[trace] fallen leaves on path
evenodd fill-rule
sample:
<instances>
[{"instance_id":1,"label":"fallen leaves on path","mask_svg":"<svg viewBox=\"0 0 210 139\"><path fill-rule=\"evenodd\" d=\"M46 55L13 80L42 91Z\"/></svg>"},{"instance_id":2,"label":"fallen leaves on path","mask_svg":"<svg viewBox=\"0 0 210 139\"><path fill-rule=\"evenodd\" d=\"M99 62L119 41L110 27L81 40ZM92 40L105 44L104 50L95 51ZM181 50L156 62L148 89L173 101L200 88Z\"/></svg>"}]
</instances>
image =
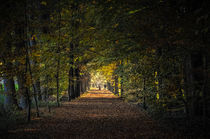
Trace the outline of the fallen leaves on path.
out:
<instances>
[{"instance_id":1,"label":"fallen leaves on path","mask_svg":"<svg viewBox=\"0 0 210 139\"><path fill-rule=\"evenodd\" d=\"M123 102L120 98L105 90L101 91L92 90L87 93L83 95L79 98L70 102L64 102L60 108L53 108L51 116L44 116L40 119L33 120L30 124L19 125L18 127L15 127L8 132L7 138L41 138L46 139L48 138L63 139L67 138L72 139L103 139L101 138L110 139L116 139L149 138L174 138L178 137L174 135L172 136L168 133L163 133L156 123L149 118L146 114L136 107Z\"/></svg>"}]
</instances>

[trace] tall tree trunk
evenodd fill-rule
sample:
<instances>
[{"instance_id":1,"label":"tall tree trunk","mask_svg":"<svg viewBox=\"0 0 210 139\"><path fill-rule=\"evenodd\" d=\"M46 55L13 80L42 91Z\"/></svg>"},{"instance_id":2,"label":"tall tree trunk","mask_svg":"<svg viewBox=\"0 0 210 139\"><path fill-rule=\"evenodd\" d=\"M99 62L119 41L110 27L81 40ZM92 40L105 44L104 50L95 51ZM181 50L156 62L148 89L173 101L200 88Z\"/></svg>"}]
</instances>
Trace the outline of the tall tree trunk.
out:
<instances>
[{"instance_id":1,"label":"tall tree trunk","mask_svg":"<svg viewBox=\"0 0 210 139\"><path fill-rule=\"evenodd\" d=\"M40 79L37 79L35 83L36 90L37 92L39 102L40 101L42 100L42 95L41 90Z\"/></svg>"},{"instance_id":2,"label":"tall tree trunk","mask_svg":"<svg viewBox=\"0 0 210 139\"><path fill-rule=\"evenodd\" d=\"M73 100L75 98L75 94L74 85L74 71L73 67L70 67L69 75L70 73L69 82L69 101L72 97Z\"/></svg>"},{"instance_id":3,"label":"tall tree trunk","mask_svg":"<svg viewBox=\"0 0 210 139\"><path fill-rule=\"evenodd\" d=\"M59 81L60 67L60 46L61 42L60 44L61 38L61 29L60 31L61 25L61 5L60 0L59 1L59 15L58 19L59 17L58 26L58 32L59 30L58 38L59 36L58 41L58 46L57 53L58 57L57 62L57 69L56 78L57 92L57 106L59 107L60 106L59 97Z\"/></svg>"},{"instance_id":4,"label":"tall tree trunk","mask_svg":"<svg viewBox=\"0 0 210 139\"><path fill-rule=\"evenodd\" d=\"M115 94L118 95L119 95L118 84L118 76L116 74L115 79Z\"/></svg>"},{"instance_id":5,"label":"tall tree trunk","mask_svg":"<svg viewBox=\"0 0 210 139\"><path fill-rule=\"evenodd\" d=\"M48 84L49 80L48 82L49 78L49 75L47 75L46 78L46 86L47 84L46 89L46 100L48 111L50 114L51 110L49 103L49 91L48 93L49 89L49 82Z\"/></svg>"},{"instance_id":6,"label":"tall tree trunk","mask_svg":"<svg viewBox=\"0 0 210 139\"><path fill-rule=\"evenodd\" d=\"M16 94L15 85L12 73L13 71L13 66L12 62L11 62L8 60L3 58L3 64L5 65L6 69L6 73L3 74L3 80L4 86L5 98L4 105L5 109L9 109L12 105L14 105L18 107L17 99L16 98ZM7 47L10 47L10 43L6 44L9 46ZM8 51L10 51L9 49Z\"/></svg>"},{"instance_id":7,"label":"tall tree trunk","mask_svg":"<svg viewBox=\"0 0 210 139\"><path fill-rule=\"evenodd\" d=\"M192 69L192 65L191 54L188 54L185 61L185 66L184 71L185 69L185 89L187 105L187 110L186 108L187 115L190 121L191 121L194 116L194 100L193 102L194 96L193 81Z\"/></svg>"},{"instance_id":8,"label":"tall tree trunk","mask_svg":"<svg viewBox=\"0 0 210 139\"><path fill-rule=\"evenodd\" d=\"M207 60L207 56L205 55L203 55L203 84L202 89L201 91L203 92L202 97L202 103L203 101L202 106L203 104L202 108L203 107L202 113L203 117L203 127L206 127L207 119L207 103L206 99L207 95L206 95L208 90L207 88L208 76L208 72L207 74L208 69L207 64L208 63Z\"/></svg>"},{"instance_id":9,"label":"tall tree trunk","mask_svg":"<svg viewBox=\"0 0 210 139\"><path fill-rule=\"evenodd\" d=\"M31 101L30 97L29 93L30 95L29 90L27 86L25 89L27 101L27 122L30 122L31 120Z\"/></svg>"},{"instance_id":10,"label":"tall tree trunk","mask_svg":"<svg viewBox=\"0 0 210 139\"><path fill-rule=\"evenodd\" d=\"M27 105L26 94L25 90L26 92L24 85L25 85L25 81L24 76L22 73L19 73L19 75L17 77L18 82L19 90L18 89L20 96L20 102L19 106L23 109L26 109Z\"/></svg>"},{"instance_id":11,"label":"tall tree trunk","mask_svg":"<svg viewBox=\"0 0 210 139\"><path fill-rule=\"evenodd\" d=\"M81 79L80 84L80 89L81 95L84 91L83 90L83 79Z\"/></svg>"},{"instance_id":12,"label":"tall tree trunk","mask_svg":"<svg viewBox=\"0 0 210 139\"><path fill-rule=\"evenodd\" d=\"M91 81L89 74L88 76L87 85L87 89L89 92L91 84L90 83L90 79Z\"/></svg>"},{"instance_id":13,"label":"tall tree trunk","mask_svg":"<svg viewBox=\"0 0 210 139\"><path fill-rule=\"evenodd\" d=\"M144 76L143 81L143 108L146 109L146 98L145 96L146 92L145 94L146 88L146 80Z\"/></svg>"},{"instance_id":14,"label":"tall tree trunk","mask_svg":"<svg viewBox=\"0 0 210 139\"><path fill-rule=\"evenodd\" d=\"M27 51L27 55L26 53L27 57L28 68L30 75L30 76L32 83L33 90L34 94L34 98L36 109L36 116L39 117L39 110L37 97L37 93L35 85L33 82L33 74L32 73L30 61L28 53L28 47L26 51Z\"/></svg>"},{"instance_id":15,"label":"tall tree trunk","mask_svg":"<svg viewBox=\"0 0 210 139\"><path fill-rule=\"evenodd\" d=\"M28 5L33 3L30 3L26 0L25 3L25 9L24 13L25 19L25 28L24 35L25 41L24 39L25 45L26 54L25 52L26 58L26 71L28 71L29 71L30 76L32 83L33 90L34 94L34 97L36 109L36 116L39 117L39 111L37 97L36 93L37 94L36 90L35 85L33 82L33 76L31 68L31 63L29 62L31 62L29 58L29 53L28 46L32 46L34 40L31 40L31 36L28 36L28 35L30 31L32 32L31 28L30 27L30 16L32 16L28 13L27 12L29 9ZM28 109L30 115L31 104L29 92L27 97L28 103ZM26 93L30 91L28 90L30 89L26 88ZM27 66L28 66L28 70L27 70Z\"/></svg>"},{"instance_id":16,"label":"tall tree trunk","mask_svg":"<svg viewBox=\"0 0 210 139\"><path fill-rule=\"evenodd\" d=\"M5 98L4 105L5 109L7 109L11 107L13 105L18 106L16 97L15 93L16 93L15 89L15 85L14 82L13 77L6 77L6 79L5 77L3 81L4 83Z\"/></svg>"},{"instance_id":17,"label":"tall tree trunk","mask_svg":"<svg viewBox=\"0 0 210 139\"><path fill-rule=\"evenodd\" d=\"M68 98L69 102L70 100L75 98L74 85L74 68L73 70L74 62L74 56L73 51L74 47L72 43L70 43L70 65L69 74L69 78L68 93Z\"/></svg>"},{"instance_id":18,"label":"tall tree trunk","mask_svg":"<svg viewBox=\"0 0 210 139\"><path fill-rule=\"evenodd\" d=\"M107 87L110 92L111 90L111 85L109 81L107 84Z\"/></svg>"},{"instance_id":19,"label":"tall tree trunk","mask_svg":"<svg viewBox=\"0 0 210 139\"><path fill-rule=\"evenodd\" d=\"M86 79L84 79L83 84L83 88L85 94L86 91Z\"/></svg>"},{"instance_id":20,"label":"tall tree trunk","mask_svg":"<svg viewBox=\"0 0 210 139\"><path fill-rule=\"evenodd\" d=\"M124 73L123 68L123 61L122 59L120 63L122 67L122 72L120 76L121 80L120 81L121 88L120 86L121 93L121 95L122 97L124 92L123 85L123 71Z\"/></svg>"},{"instance_id":21,"label":"tall tree trunk","mask_svg":"<svg viewBox=\"0 0 210 139\"><path fill-rule=\"evenodd\" d=\"M40 80L39 76L37 80L36 78L36 82L35 80L34 86L36 90L36 94L38 98L38 100L41 100L42 99L41 92ZM30 61L32 61L31 64L33 61L33 66L34 72L35 70L38 74L39 72L39 64L37 58L34 59ZM30 40L30 47L35 46L36 47L36 43L37 45L35 37L32 36L32 40ZM36 49L38 48L34 48Z\"/></svg>"},{"instance_id":22,"label":"tall tree trunk","mask_svg":"<svg viewBox=\"0 0 210 139\"><path fill-rule=\"evenodd\" d=\"M71 93L71 81L72 79L70 77L70 73L71 75L70 71L69 69L69 71L68 84L68 101L71 101L72 98Z\"/></svg>"},{"instance_id":23,"label":"tall tree trunk","mask_svg":"<svg viewBox=\"0 0 210 139\"><path fill-rule=\"evenodd\" d=\"M57 70L56 79L57 93L57 98L56 96L57 102L57 106L59 107L60 106L59 97L59 78L60 64L60 58L58 58L57 65Z\"/></svg>"},{"instance_id":24,"label":"tall tree trunk","mask_svg":"<svg viewBox=\"0 0 210 139\"><path fill-rule=\"evenodd\" d=\"M76 82L76 92L75 90L76 97L79 97L80 95L80 73L79 68L78 66L75 70Z\"/></svg>"},{"instance_id":25,"label":"tall tree trunk","mask_svg":"<svg viewBox=\"0 0 210 139\"><path fill-rule=\"evenodd\" d=\"M27 122L30 122L31 120L31 102L30 93L27 85L26 84L27 75L28 71L28 55L27 42L26 45L26 50L25 65L25 75L23 80L25 88L25 91L27 103Z\"/></svg>"}]
</instances>

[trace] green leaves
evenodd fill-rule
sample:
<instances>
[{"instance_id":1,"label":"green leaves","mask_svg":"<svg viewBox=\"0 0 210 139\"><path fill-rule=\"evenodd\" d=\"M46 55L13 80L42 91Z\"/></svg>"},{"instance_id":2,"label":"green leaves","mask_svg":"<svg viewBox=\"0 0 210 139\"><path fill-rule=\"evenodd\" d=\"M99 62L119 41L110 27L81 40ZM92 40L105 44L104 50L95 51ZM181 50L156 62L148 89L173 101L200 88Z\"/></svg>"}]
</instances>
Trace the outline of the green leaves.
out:
<instances>
[{"instance_id":1,"label":"green leaves","mask_svg":"<svg viewBox=\"0 0 210 139\"><path fill-rule=\"evenodd\" d=\"M39 4L46 6L47 4L47 2L45 1L41 1L41 3Z\"/></svg>"},{"instance_id":2,"label":"green leaves","mask_svg":"<svg viewBox=\"0 0 210 139\"><path fill-rule=\"evenodd\" d=\"M145 7L140 9L129 11L128 14L134 14L140 11L145 9Z\"/></svg>"}]
</instances>

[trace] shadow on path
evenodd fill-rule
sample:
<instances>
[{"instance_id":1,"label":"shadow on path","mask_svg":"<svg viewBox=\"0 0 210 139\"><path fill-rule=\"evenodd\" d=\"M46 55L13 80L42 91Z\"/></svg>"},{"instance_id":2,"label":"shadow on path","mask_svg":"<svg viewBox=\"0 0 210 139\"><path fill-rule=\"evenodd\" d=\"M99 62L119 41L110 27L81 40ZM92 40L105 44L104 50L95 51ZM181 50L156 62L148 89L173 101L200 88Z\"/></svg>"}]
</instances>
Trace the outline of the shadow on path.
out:
<instances>
[{"instance_id":1,"label":"shadow on path","mask_svg":"<svg viewBox=\"0 0 210 139\"><path fill-rule=\"evenodd\" d=\"M53 114L50 116L35 120L32 124L20 125L9 131L7 138L41 138L45 139L50 138L57 138L61 139L65 138L74 139L72 138L83 139L99 139L104 138L109 139L114 138L118 139L147 138L178 138L178 136L163 133L156 123L149 118L146 114L136 107L128 104L124 102L119 98L106 90L102 91L91 90L87 93L83 95L79 98L70 102L64 102L60 108L53 108Z\"/></svg>"}]
</instances>

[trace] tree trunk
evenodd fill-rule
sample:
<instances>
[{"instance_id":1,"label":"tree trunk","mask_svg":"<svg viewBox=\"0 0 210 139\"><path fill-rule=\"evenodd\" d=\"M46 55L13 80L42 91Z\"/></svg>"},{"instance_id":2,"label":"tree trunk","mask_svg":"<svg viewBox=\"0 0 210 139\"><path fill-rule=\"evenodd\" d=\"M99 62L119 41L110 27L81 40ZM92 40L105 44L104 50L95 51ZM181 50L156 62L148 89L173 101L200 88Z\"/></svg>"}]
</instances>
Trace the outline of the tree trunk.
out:
<instances>
[{"instance_id":1,"label":"tree trunk","mask_svg":"<svg viewBox=\"0 0 210 139\"><path fill-rule=\"evenodd\" d=\"M28 48L27 50L27 56L26 60L27 58L27 63L29 68L30 78L31 76L32 85L34 93L34 98L36 110L36 116L39 117L39 110L37 97L37 93L35 85L33 82L33 76L31 68L31 66L28 53Z\"/></svg>"},{"instance_id":2,"label":"tree trunk","mask_svg":"<svg viewBox=\"0 0 210 139\"><path fill-rule=\"evenodd\" d=\"M107 87L110 92L111 90L111 85L109 81L107 84Z\"/></svg>"},{"instance_id":3,"label":"tree trunk","mask_svg":"<svg viewBox=\"0 0 210 139\"><path fill-rule=\"evenodd\" d=\"M119 95L118 86L118 76L116 74L115 79L115 94L118 95Z\"/></svg>"},{"instance_id":4,"label":"tree trunk","mask_svg":"<svg viewBox=\"0 0 210 139\"><path fill-rule=\"evenodd\" d=\"M48 81L49 79L49 75L47 75L46 78L46 101L49 114L51 111L51 109L49 103L49 85Z\"/></svg>"},{"instance_id":5,"label":"tree trunk","mask_svg":"<svg viewBox=\"0 0 210 139\"><path fill-rule=\"evenodd\" d=\"M28 71L28 61L29 63L28 58L28 54L27 43L26 45L26 50L25 65L25 75L23 80L25 88L26 97L27 103L27 122L30 122L31 120L31 102L30 93L28 88L26 84L27 75Z\"/></svg>"},{"instance_id":6,"label":"tree trunk","mask_svg":"<svg viewBox=\"0 0 210 139\"><path fill-rule=\"evenodd\" d=\"M74 68L73 70L74 62L74 56L73 52L74 46L71 42L70 45L70 65L69 74L69 78L68 93L68 98L69 102L70 100L75 98L74 85Z\"/></svg>"},{"instance_id":7,"label":"tree trunk","mask_svg":"<svg viewBox=\"0 0 210 139\"><path fill-rule=\"evenodd\" d=\"M27 122L30 122L31 120L31 101L29 93L30 95L29 90L27 87L24 89L26 89L25 93L26 91L27 103Z\"/></svg>"},{"instance_id":8,"label":"tree trunk","mask_svg":"<svg viewBox=\"0 0 210 139\"><path fill-rule=\"evenodd\" d=\"M86 78L84 81L84 90L86 93L87 89L87 83L88 85L87 80Z\"/></svg>"},{"instance_id":9,"label":"tree trunk","mask_svg":"<svg viewBox=\"0 0 210 139\"><path fill-rule=\"evenodd\" d=\"M57 93L57 98L56 96L57 102L57 106L59 107L60 106L59 97L59 78L60 64L60 60L58 57L57 66L57 70L56 79Z\"/></svg>"},{"instance_id":10,"label":"tree trunk","mask_svg":"<svg viewBox=\"0 0 210 139\"><path fill-rule=\"evenodd\" d=\"M59 37L58 40L58 46L57 53L58 57L57 62L57 71L56 78L57 92L57 106L59 107L60 106L59 97L59 80L60 66L60 46L61 42L60 44L61 38L61 29L60 31L61 25L61 9L60 0L59 1L59 10L58 8L59 12L59 16L58 27L59 32L58 37Z\"/></svg>"},{"instance_id":11,"label":"tree trunk","mask_svg":"<svg viewBox=\"0 0 210 139\"><path fill-rule=\"evenodd\" d=\"M143 108L146 109L146 99L145 95L146 87L146 80L147 79L143 78Z\"/></svg>"},{"instance_id":12,"label":"tree trunk","mask_svg":"<svg viewBox=\"0 0 210 139\"><path fill-rule=\"evenodd\" d=\"M194 100L193 102L194 96L193 81L192 69L192 65L191 54L190 54L186 57L185 66L185 87L186 99L187 103L186 101L187 105L186 103L187 108L186 109L187 115L190 121L191 121L194 116Z\"/></svg>"},{"instance_id":13,"label":"tree trunk","mask_svg":"<svg viewBox=\"0 0 210 139\"><path fill-rule=\"evenodd\" d=\"M80 74L78 66L75 70L76 82L76 92L75 90L76 97L79 97L80 95Z\"/></svg>"},{"instance_id":14,"label":"tree trunk","mask_svg":"<svg viewBox=\"0 0 210 139\"><path fill-rule=\"evenodd\" d=\"M207 119L207 103L206 99L207 95L206 95L208 91L207 86L208 79L208 75L207 70L208 72L207 63L208 63L207 60L207 56L205 55L203 55L203 81L204 79L203 83L202 92L203 92L202 97L202 103L203 101L202 105L203 109L202 111L203 119L203 127L206 127Z\"/></svg>"},{"instance_id":15,"label":"tree trunk","mask_svg":"<svg viewBox=\"0 0 210 139\"><path fill-rule=\"evenodd\" d=\"M38 79L35 83L36 90L37 92L39 102L40 101L42 100L41 87L40 83L40 79Z\"/></svg>"},{"instance_id":16,"label":"tree trunk","mask_svg":"<svg viewBox=\"0 0 210 139\"><path fill-rule=\"evenodd\" d=\"M12 105L18 106L16 97L15 92L16 94L14 81L12 77L6 77L6 79L5 77L3 81L4 83L5 98L4 105L5 109L9 109Z\"/></svg>"},{"instance_id":17,"label":"tree trunk","mask_svg":"<svg viewBox=\"0 0 210 139\"><path fill-rule=\"evenodd\" d=\"M18 82L19 90L18 89L20 96L20 102L19 106L23 109L26 109L27 105L26 94L25 90L26 91L24 86L25 84L24 75L20 73L19 74L17 77Z\"/></svg>"}]
</instances>

